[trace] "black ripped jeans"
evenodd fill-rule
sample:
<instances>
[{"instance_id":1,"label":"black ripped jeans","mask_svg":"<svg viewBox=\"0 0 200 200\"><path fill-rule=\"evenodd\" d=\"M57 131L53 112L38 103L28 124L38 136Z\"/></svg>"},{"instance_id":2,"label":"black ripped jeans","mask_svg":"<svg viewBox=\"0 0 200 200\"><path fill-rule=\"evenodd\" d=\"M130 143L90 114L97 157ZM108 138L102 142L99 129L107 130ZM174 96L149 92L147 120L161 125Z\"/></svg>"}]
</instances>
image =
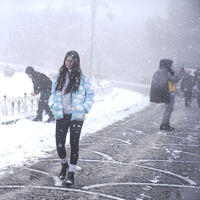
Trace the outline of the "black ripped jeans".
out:
<instances>
[{"instance_id":1,"label":"black ripped jeans","mask_svg":"<svg viewBox=\"0 0 200 200\"><path fill-rule=\"evenodd\" d=\"M62 119L56 120L56 145L58 154L61 160L62 159L66 157L66 151L65 146L67 133L69 128L70 128L70 143L71 151L70 160L70 164L76 165L78 160L79 150L79 143L80 135L83 123L83 121L81 121L75 120L71 121L71 115L64 115L64 118Z\"/></svg>"}]
</instances>

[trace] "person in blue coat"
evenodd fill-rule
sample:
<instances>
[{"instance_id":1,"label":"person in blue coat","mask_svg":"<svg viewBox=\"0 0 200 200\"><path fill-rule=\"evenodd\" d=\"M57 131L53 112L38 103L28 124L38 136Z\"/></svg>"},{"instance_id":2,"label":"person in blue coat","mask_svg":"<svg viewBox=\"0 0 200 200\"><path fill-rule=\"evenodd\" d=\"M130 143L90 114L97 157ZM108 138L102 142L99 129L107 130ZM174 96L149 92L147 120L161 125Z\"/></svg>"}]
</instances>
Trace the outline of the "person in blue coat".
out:
<instances>
[{"instance_id":1,"label":"person in blue coat","mask_svg":"<svg viewBox=\"0 0 200 200\"><path fill-rule=\"evenodd\" d=\"M70 51L66 53L63 64L60 68L59 73L53 80L52 90L52 94L50 100L50 107L54 114L56 121L56 142L57 152L61 161L61 170L59 176L60 179L63 180L63 185L70 185L74 184L74 174L78 159L79 151L79 140L83 123L85 119L85 114L89 113L93 103L94 99L94 91L93 87L89 78L82 73L80 66L80 59L79 54L75 51ZM71 150L70 161L69 165L67 159L65 146L68 129L70 130L70 144Z\"/></svg>"}]
</instances>

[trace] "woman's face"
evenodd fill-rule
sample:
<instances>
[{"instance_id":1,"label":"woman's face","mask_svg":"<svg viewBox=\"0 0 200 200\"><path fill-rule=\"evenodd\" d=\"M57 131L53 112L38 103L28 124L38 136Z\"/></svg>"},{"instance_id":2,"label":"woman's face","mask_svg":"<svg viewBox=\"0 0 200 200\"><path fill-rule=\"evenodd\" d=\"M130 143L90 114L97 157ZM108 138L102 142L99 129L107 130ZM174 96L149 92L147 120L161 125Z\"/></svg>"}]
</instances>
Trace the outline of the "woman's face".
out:
<instances>
[{"instance_id":1,"label":"woman's face","mask_svg":"<svg viewBox=\"0 0 200 200\"><path fill-rule=\"evenodd\" d=\"M67 69L71 69L74 61L72 56L67 56L66 60L65 61L65 65Z\"/></svg>"}]
</instances>

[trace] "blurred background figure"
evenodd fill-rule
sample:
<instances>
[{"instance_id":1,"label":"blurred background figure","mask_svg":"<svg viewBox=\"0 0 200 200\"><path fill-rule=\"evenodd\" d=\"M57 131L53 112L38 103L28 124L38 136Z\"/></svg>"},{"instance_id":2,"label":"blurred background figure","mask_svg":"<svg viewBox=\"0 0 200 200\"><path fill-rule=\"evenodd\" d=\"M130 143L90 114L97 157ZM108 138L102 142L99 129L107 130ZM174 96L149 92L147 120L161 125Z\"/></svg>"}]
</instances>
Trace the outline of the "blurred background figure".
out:
<instances>
[{"instance_id":1,"label":"blurred background figure","mask_svg":"<svg viewBox=\"0 0 200 200\"><path fill-rule=\"evenodd\" d=\"M188 107L186 106L191 106L192 99L192 95L194 83L194 77L192 75L190 70L185 70L184 75L184 76L181 81L181 90L182 90L184 94L185 106Z\"/></svg>"},{"instance_id":2,"label":"blurred background figure","mask_svg":"<svg viewBox=\"0 0 200 200\"><path fill-rule=\"evenodd\" d=\"M50 118L46 121L49 122L54 121L54 117L52 112L50 109L49 104L48 106L50 96L51 94L52 83L51 79L44 74L37 71L31 66L27 66L25 72L31 79L33 83L33 87L34 91L30 94L33 96L34 96L40 93L40 98L39 98L37 114L33 121L42 121L43 116L43 112L44 110L49 117Z\"/></svg>"},{"instance_id":3,"label":"blurred background figure","mask_svg":"<svg viewBox=\"0 0 200 200\"><path fill-rule=\"evenodd\" d=\"M195 74L194 79L194 83L197 87L197 94L198 106L200 109L200 68L199 68L193 73Z\"/></svg>"}]
</instances>

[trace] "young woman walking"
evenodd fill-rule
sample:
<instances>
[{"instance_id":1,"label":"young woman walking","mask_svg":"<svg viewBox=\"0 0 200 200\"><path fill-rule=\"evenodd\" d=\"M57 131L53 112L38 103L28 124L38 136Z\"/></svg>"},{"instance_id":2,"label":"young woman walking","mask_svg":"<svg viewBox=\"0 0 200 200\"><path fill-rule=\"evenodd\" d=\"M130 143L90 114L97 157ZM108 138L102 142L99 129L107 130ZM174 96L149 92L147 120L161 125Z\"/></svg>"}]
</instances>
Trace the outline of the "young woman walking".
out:
<instances>
[{"instance_id":1,"label":"young woman walking","mask_svg":"<svg viewBox=\"0 0 200 200\"><path fill-rule=\"evenodd\" d=\"M75 51L70 51L66 53L63 64L60 68L59 73L55 78L53 82L51 99L50 100L50 106L54 114L56 121L56 144L57 150L61 163L61 170L59 176L60 179L63 180L63 185L70 185L74 184L74 174L76 166L78 160L79 150L79 140L83 123L85 118L85 114L89 112L92 106L94 98L94 91L90 79L83 74L80 67L80 61L79 54ZM71 148L70 161L68 165L68 159L67 159L65 146L68 129L70 130L70 146ZM68 169L68 174L66 179L65 179L67 172Z\"/></svg>"}]
</instances>

